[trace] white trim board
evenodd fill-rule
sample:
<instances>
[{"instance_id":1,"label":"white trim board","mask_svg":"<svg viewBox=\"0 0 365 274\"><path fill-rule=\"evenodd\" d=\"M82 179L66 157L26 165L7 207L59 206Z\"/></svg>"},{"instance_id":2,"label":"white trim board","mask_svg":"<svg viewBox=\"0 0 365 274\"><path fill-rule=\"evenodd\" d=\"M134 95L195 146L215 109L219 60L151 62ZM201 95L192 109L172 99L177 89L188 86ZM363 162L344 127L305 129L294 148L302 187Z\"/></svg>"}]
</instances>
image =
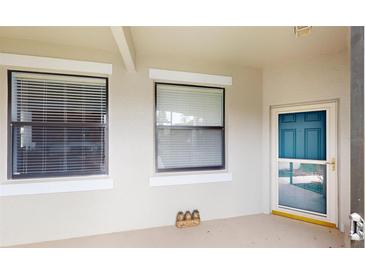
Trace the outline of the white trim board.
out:
<instances>
[{"instance_id":1,"label":"white trim board","mask_svg":"<svg viewBox=\"0 0 365 274\"><path fill-rule=\"evenodd\" d=\"M164 186L179 185L198 184L203 183L226 182L232 182L232 173L224 173L218 173L200 174L178 175L172 175L154 176L149 179L150 186Z\"/></svg>"},{"instance_id":2,"label":"white trim board","mask_svg":"<svg viewBox=\"0 0 365 274\"><path fill-rule=\"evenodd\" d=\"M151 68L149 71L149 75L150 79L157 80L167 81L182 82L188 83L207 84L223 86L228 86L232 85L232 77L228 76L197 73L178 71L169 70L155 69Z\"/></svg>"},{"instance_id":3,"label":"white trim board","mask_svg":"<svg viewBox=\"0 0 365 274\"><path fill-rule=\"evenodd\" d=\"M0 53L0 65L23 67L42 69L46 69L77 72L90 73L104 74L108 75L112 74L112 64L86 61L81 61L66 59L25 55L12 54L6 53Z\"/></svg>"},{"instance_id":4,"label":"white trim board","mask_svg":"<svg viewBox=\"0 0 365 274\"><path fill-rule=\"evenodd\" d=\"M91 179L67 180L62 181L60 180L53 180L38 182L16 183L16 181L5 184L0 184L0 197L5 196L12 196L38 194L55 193L74 192L85 191L98 190L113 189L113 180L110 178L89 178Z\"/></svg>"}]
</instances>

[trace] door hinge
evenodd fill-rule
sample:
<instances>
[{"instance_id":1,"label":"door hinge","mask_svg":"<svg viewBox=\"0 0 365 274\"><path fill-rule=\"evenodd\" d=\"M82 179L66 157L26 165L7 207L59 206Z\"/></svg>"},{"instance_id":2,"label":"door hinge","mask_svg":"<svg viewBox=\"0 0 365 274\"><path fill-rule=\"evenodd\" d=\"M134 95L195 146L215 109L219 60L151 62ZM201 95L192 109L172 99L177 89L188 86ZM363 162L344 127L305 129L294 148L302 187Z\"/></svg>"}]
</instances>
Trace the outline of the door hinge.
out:
<instances>
[{"instance_id":1,"label":"door hinge","mask_svg":"<svg viewBox=\"0 0 365 274\"><path fill-rule=\"evenodd\" d=\"M350 232L349 236L351 240L358 241L364 240L364 219L357 213L353 213L349 215L351 223Z\"/></svg>"}]
</instances>

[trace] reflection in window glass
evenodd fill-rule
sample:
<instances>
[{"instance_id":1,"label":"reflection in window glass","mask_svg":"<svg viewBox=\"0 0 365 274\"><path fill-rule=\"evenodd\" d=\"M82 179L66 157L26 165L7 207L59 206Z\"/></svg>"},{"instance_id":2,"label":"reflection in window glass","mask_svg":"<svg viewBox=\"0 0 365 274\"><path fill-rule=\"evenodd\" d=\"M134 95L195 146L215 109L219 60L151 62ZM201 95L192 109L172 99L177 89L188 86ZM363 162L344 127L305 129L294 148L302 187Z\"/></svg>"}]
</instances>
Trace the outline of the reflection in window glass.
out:
<instances>
[{"instance_id":1,"label":"reflection in window glass","mask_svg":"<svg viewBox=\"0 0 365 274\"><path fill-rule=\"evenodd\" d=\"M285 206L289 207L323 214L327 214L326 201L326 165L318 164L313 164L293 162L279 162L279 206Z\"/></svg>"}]
</instances>

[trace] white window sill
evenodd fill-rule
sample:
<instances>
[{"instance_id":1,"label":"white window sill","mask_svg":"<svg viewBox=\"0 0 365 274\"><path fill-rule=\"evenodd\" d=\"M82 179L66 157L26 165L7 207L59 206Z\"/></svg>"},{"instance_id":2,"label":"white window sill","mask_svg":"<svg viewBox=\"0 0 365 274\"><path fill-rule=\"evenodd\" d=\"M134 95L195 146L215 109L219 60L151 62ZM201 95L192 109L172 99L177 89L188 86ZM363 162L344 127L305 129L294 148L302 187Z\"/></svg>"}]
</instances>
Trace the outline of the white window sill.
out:
<instances>
[{"instance_id":1,"label":"white window sill","mask_svg":"<svg viewBox=\"0 0 365 274\"><path fill-rule=\"evenodd\" d=\"M150 177L149 182L150 186L165 186L178 185L199 184L203 183L226 182L232 182L232 173L221 172L219 173L196 174L182 175L163 175Z\"/></svg>"},{"instance_id":2,"label":"white window sill","mask_svg":"<svg viewBox=\"0 0 365 274\"><path fill-rule=\"evenodd\" d=\"M54 178L30 180L10 180L0 185L0 197L9 196L28 195L35 194L58 193L70 192L89 191L96 190L113 189L113 181L110 177L106 176L94 176L92 177L66 178Z\"/></svg>"}]
</instances>

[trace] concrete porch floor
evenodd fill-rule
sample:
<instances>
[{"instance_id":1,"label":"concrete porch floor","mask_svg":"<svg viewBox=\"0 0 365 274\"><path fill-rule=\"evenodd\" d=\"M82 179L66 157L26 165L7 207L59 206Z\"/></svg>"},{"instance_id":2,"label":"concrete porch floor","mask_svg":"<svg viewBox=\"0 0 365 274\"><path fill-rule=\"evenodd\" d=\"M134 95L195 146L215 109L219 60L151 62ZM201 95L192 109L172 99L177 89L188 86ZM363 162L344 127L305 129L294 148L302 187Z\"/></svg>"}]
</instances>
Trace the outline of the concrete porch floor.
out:
<instances>
[{"instance_id":1,"label":"concrete porch floor","mask_svg":"<svg viewBox=\"0 0 365 274\"><path fill-rule=\"evenodd\" d=\"M326 248L333 247L345 247L344 234L337 230L286 218L272 215L259 214L255 215L208 221L203 221L200 226L192 228L180 229L171 226L107 234L62 240L39 243L21 246L16 247L84 247L88 248L95 247L322 247Z\"/></svg>"}]
</instances>

